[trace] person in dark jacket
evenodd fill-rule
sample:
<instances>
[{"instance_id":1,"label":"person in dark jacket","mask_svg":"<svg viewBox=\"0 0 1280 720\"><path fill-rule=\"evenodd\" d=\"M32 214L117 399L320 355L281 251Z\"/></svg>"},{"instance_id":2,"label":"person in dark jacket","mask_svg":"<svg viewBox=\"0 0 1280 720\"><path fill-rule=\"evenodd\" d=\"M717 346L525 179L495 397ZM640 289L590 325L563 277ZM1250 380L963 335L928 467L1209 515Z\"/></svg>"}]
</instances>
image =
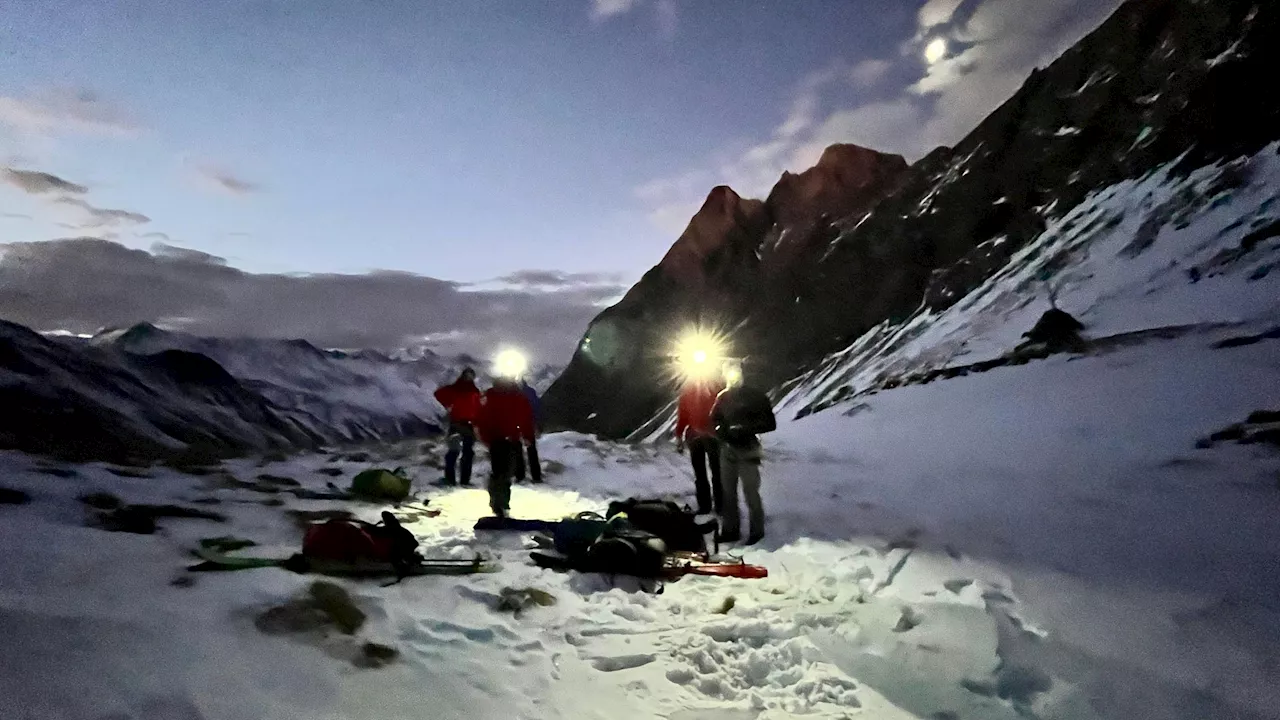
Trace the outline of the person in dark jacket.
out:
<instances>
[{"instance_id":1,"label":"person in dark jacket","mask_svg":"<svg viewBox=\"0 0 1280 720\"><path fill-rule=\"evenodd\" d=\"M382 521L372 527L373 531L386 537L390 544L390 562L399 575L403 575L415 565L421 562L421 557L418 553L419 542L413 534L403 526L395 516L388 511L383 511L381 515Z\"/></svg>"},{"instance_id":2,"label":"person in dark jacket","mask_svg":"<svg viewBox=\"0 0 1280 720\"><path fill-rule=\"evenodd\" d=\"M741 535L738 487L740 483L748 509L750 528L747 544L752 546L763 538L765 517L760 492L760 465L762 457L761 443L756 435L776 430L776 421L770 400L764 392L743 382L741 367L731 365L726 372L726 389L719 394L711 413L714 430L721 443L721 475L723 499L720 540L727 543L740 541Z\"/></svg>"},{"instance_id":3,"label":"person in dark jacket","mask_svg":"<svg viewBox=\"0 0 1280 720\"><path fill-rule=\"evenodd\" d=\"M477 427L481 439L489 448L491 468L489 484L490 505L495 517L505 517L509 507L512 480L514 476L517 458L522 452L521 443L534 441L534 420L532 406L516 382L508 378L499 378L485 394Z\"/></svg>"},{"instance_id":4,"label":"person in dark jacket","mask_svg":"<svg viewBox=\"0 0 1280 720\"><path fill-rule=\"evenodd\" d=\"M535 426L534 433L534 439L528 441L523 452L517 454L516 461L515 477L517 482L523 482L526 475L526 454L529 475L531 483L542 484L542 475L536 439L541 431L542 421L541 402L536 390L522 377L519 386L532 408Z\"/></svg>"},{"instance_id":5,"label":"person in dark jacket","mask_svg":"<svg viewBox=\"0 0 1280 720\"><path fill-rule=\"evenodd\" d=\"M677 452L682 452L686 445L689 450L694 473L698 514L715 513L720 514L722 506L720 447L712 426L711 413L718 395L724 388L724 384L718 379L695 378L688 381L679 397L676 423L674 431ZM710 471L710 482L708 482L708 467Z\"/></svg>"},{"instance_id":6,"label":"person in dark jacket","mask_svg":"<svg viewBox=\"0 0 1280 720\"><path fill-rule=\"evenodd\" d=\"M460 473L462 486L470 485L476 435L475 425L480 416L482 395L475 383L476 374L473 368L465 368L455 382L437 389L434 396L447 411L450 425L448 431L448 448L445 459L445 485L456 485Z\"/></svg>"}]
</instances>

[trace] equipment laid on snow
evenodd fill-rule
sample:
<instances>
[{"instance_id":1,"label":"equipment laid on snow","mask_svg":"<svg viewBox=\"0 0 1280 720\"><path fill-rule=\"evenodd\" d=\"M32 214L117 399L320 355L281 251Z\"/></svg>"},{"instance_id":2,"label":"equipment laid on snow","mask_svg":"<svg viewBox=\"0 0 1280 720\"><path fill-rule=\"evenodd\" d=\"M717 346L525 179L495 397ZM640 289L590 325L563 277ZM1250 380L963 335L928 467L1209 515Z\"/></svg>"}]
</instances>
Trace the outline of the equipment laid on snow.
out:
<instances>
[{"instance_id":1,"label":"equipment laid on snow","mask_svg":"<svg viewBox=\"0 0 1280 720\"><path fill-rule=\"evenodd\" d=\"M699 524L693 511L687 507L682 507L670 500L658 498L644 499L630 498L623 501L610 502L605 518L624 515L632 527L652 534L662 539L670 551L706 552L706 535L713 533L716 527L715 519Z\"/></svg>"},{"instance_id":2,"label":"equipment laid on snow","mask_svg":"<svg viewBox=\"0 0 1280 720\"><path fill-rule=\"evenodd\" d=\"M543 568L557 570L569 570L581 572L598 572L617 575L629 575L649 579L675 580L686 575L698 575L724 577L743 579L761 579L769 577L767 568L738 561L702 560L677 556L669 556L659 569L651 574L640 574L620 571L612 569L601 569L558 553L543 551L533 551L531 556L536 565Z\"/></svg>"},{"instance_id":3,"label":"equipment laid on snow","mask_svg":"<svg viewBox=\"0 0 1280 720\"><path fill-rule=\"evenodd\" d=\"M495 572L499 569L496 564L478 557L471 559L423 559L398 569L387 561L367 561L347 562L308 558L301 553L282 558L236 556L205 548L198 548L192 552L203 561L187 569L196 572L232 571L268 567L277 567L300 573L312 573L330 576L347 577L406 577L428 575L454 575Z\"/></svg>"},{"instance_id":4,"label":"equipment laid on snow","mask_svg":"<svg viewBox=\"0 0 1280 720\"><path fill-rule=\"evenodd\" d=\"M304 536L301 552L284 558L234 556L206 546L193 551L203 562L188 569L196 571L225 571L267 567L281 567L295 572L357 577L404 577L434 574L463 574L494 571L497 567L478 556L473 559L424 559L417 553L418 541L392 513L383 511L381 524L373 524L351 519L331 519L308 527Z\"/></svg>"},{"instance_id":5,"label":"equipment laid on snow","mask_svg":"<svg viewBox=\"0 0 1280 720\"><path fill-rule=\"evenodd\" d=\"M403 470L398 468L394 471L378 468L363 471L355 476L352 482L351 489L352 494L362 498L373 499L384 499L394 501L400 501L405 499L409 496L411 488L411 480L403 475Z\"/></svg>"}]
</instances>

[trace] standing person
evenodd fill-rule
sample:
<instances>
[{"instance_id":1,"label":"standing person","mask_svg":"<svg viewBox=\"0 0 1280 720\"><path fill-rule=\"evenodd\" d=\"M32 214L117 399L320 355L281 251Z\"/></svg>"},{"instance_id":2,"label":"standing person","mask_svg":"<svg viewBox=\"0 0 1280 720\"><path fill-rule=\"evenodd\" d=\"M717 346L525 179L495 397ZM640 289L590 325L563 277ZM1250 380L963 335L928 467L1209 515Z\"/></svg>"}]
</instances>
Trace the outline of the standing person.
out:
<instances>
[{"instance_id":1,"label":"standing person","mask_svg":"<svg viewBox=\"0 0 1280 720\"><path fill-rule=\"evenodd\" d=\"M763 538L765 516L760 494L760 466L763 452L757 435L776 430L776 420L768 396L760 390L745 383L739 365L726 368L726 389L719 394L712 411L712 422L716 435L723 444L721 458L722 465L723 507L720 542L737 542L741 536L738 484L740 480L748 509L750 528L747 544L754 545Z\"/></svg>"},{"instance_id":2,"label":"standing person","mask_svg":"<svg viewBox=\"0 0 1280 720\"><path fill-rule=\"evenodd\" d=\"M722 513L721 467L720 448L712 426L712 410L718 395L725 387L719 379L699 378L688 380L679 397L676 425L674 431L677 452L682 452L687 444L693 466L698 514ZM708 482L708 466L710 471L710 482Z\"/></svg>"},{"instance_id":3,"label":"standing person","mask_svg":"<svg viewBox=\"0 0 1280 720\"><path fill-rule=\"evenodd\" d=\"M517 454L515 474L516 482L523 482L526 474L526 465L525 458L527 454L528 473L532 484L542 484L542 474L536 440L541 431L542 419L541 402L536 390L528 384L526 379L522 376L519 385L522 392L531 405L534 421L534 434L533 439L529 440L523 452Z\"/></svg>"},{"instance_id":4,"label":"standing person","mask_svg":"<svg viewBox=\"0 0 1280 720\"><path fill-rule=\"evenodd\" d=\"M475 383L476 374L473 368L464 369L457 380L452 384L438 388L433 396L447 409L450 424L448 432L448 448L445 459L445 485L457 485L460 469L461 485L470 486L476 435L475 425L480 416L482 395ZM461 468L457 466L461 458Z\"/></svg>"},{"instance_id":5,"label":"standing person","mask_svg":"<svg viewBox=\"0 0 1280 720\"><path fill-rule=\"evenodd\" d=\"M478 427L481 440L489 447L491 470L488 488L491 509L496 517L505 517L509 508L511 485L515 472L517 460L522 452L521 441L532 443L534 436L534 420L532 406L516 382L508 378L498 378L484 396Z\"/></svg>"}]
</instances>

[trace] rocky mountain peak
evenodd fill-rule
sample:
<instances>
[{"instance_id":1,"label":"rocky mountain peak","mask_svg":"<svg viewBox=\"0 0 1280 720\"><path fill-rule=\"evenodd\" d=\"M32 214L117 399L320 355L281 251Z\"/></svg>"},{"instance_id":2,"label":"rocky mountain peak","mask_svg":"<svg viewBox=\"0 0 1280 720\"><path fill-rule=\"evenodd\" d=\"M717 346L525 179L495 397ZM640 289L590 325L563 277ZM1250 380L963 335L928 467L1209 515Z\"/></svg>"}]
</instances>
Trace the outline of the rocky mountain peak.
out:
<instances>
[{"instance_id":1,"label":"rocky mountain peak","mask_svg":"<svg viewBox=\"0 0 1280 720\"><path fill-rule=\"evenodd\" d=\"M750 244L752 239L768 221L765 205L761 200L743 198L730 187L722 185L713 188L678 240L673 245L659 265L665 275L684 287L701 287L707 285L708 275L715 270L707 266L718 258Z\"/></svg>"},{"instance_id":2,"label":"rocky mountain peak","mask_svg":"<svg viewBox=\"0 0 1280 720\"><path fill-rule=\"evenodd\" d=\"M774 224L773 243L766 240L762 259L767 267L775 273L791 265L823 235L820 231L833 220L865 212L883 197L893 191L910 168L903 156L883 153L853 144L834 144L825 149L816 165L798 174L785 172L769 194L766 204Z\"/></svg>"}]
</instances>

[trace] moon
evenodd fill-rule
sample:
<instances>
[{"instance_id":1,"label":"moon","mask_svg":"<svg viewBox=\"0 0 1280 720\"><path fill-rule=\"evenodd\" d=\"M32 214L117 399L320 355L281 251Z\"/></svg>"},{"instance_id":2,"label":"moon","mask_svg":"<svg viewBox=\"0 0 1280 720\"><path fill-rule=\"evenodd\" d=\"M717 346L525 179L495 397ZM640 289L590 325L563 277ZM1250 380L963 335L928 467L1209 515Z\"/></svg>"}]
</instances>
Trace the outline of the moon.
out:
<instances>
[{"instance_id":1,"label":"moon","mask_svg":"<svg viewBox=\"0 0 1280 720\"><path fill-rule=\"evenodd\" d=\"M935 64L946 57L948 49L947 43L944 38L936 38L927 45L925 49L925 58L930 65Z\"/></svg>"}]
</instances>

